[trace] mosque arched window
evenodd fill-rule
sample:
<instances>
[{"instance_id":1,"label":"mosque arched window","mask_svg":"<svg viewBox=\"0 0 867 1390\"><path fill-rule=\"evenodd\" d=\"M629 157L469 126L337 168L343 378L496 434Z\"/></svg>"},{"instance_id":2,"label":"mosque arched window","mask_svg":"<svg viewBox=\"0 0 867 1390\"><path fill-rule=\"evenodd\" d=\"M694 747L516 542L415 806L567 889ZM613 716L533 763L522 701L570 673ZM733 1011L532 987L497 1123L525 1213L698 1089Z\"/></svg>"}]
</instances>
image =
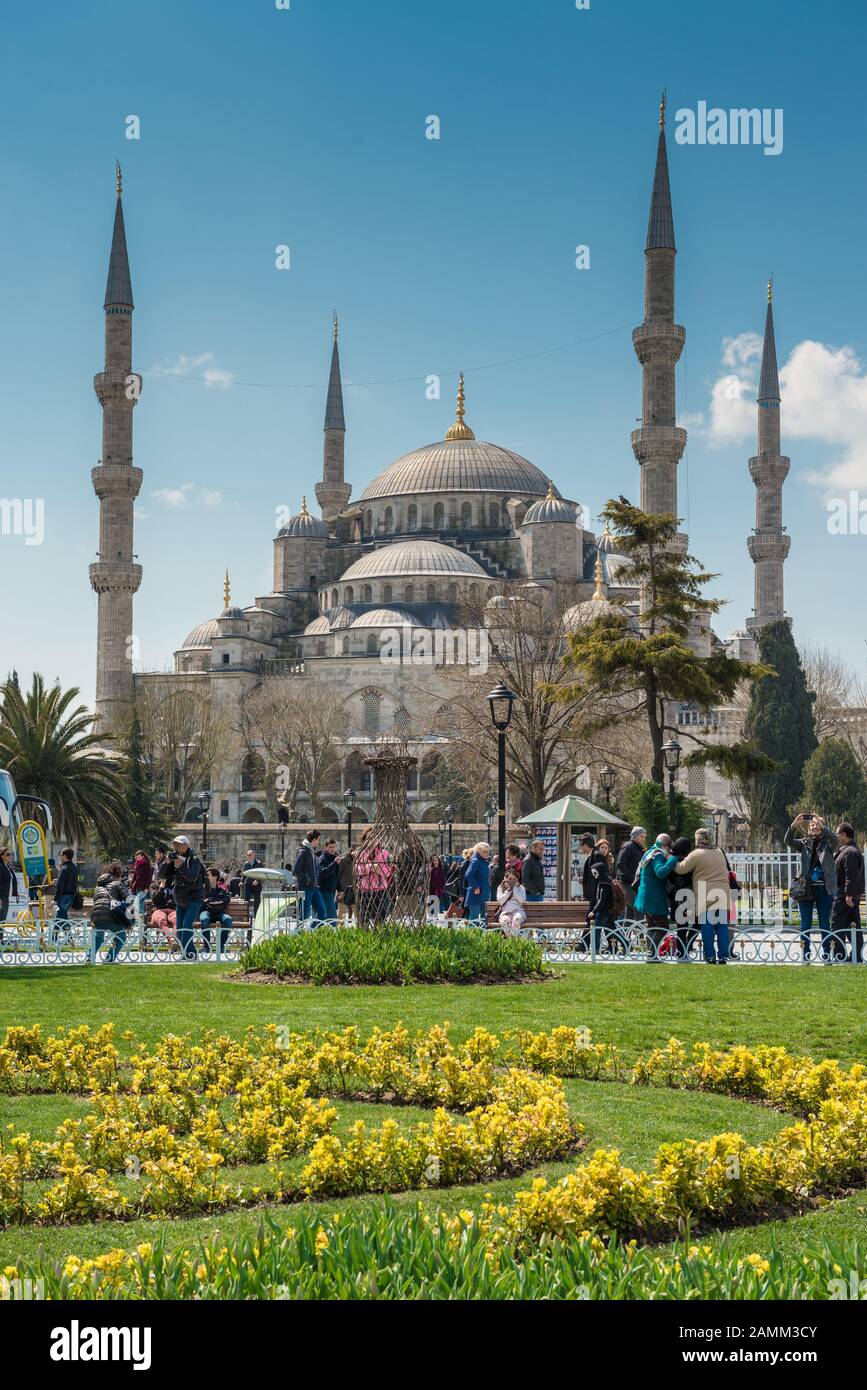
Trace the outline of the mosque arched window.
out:
<instances>
[{"instance_id":1,"label":"mosque arched window","mask_svg":"<svg viewBox=\"0 0 867 1390\"><path fill-rule=\"evenodd\" d=\"M365 522L365 529L367 534L373 534L373 515L372 510L369 509L366 513Z\"/></svg>"},{"instance_id":2,"label":"mosque arched window","mask_svg":"<svg viewBox=\"0 0 867 1390\"><path fill-rule=\"evenodd\" d=\"M337 608L339 603L339 596L337 588L333 588L331 595L331 604L332 608Z\"/></svg>"},{"instance_id":3,"label":"mosque arched window","mask_svg":"<svg viewBox=\"0 0 867 1390\"><path fill-rule=\"evenodd\" d=\"M393 724L395 731L399 734L405 734L409 731L410 725L410 717L408 711L402 706L395 711L393 718Z\"/></svg>"},{"instance_id":4,"label":"mosque arched window","mask_svg":"<svg viewBox=\"0 0 867 1390\"><path fill-rule=\"evenodd\" d=\"M476 603L478 599L478 586L474 583L469 586L469 598L471 603Z\"/></svg>"},{"instance_id":5,"label":"mosque arched window","mask_svg":"<svg viewBox=\"0 0 867 1390\"><path fill-rule=\"evenodd\" d=\"M354 590L351 585L344 588L344 603L348 605L354 602Z\"/></svg>"},{"instance_id":6,"label":"mosque arched window","mask_svg":"<svg viewBox=\"0 0 867 1390\"><path fill-rule=\"evenodd\" d=\"M384 584L382 592L382 598L384 603L390 603L392 600L393 592L391 584Z\"/></svg>"},{"instance_id":7,"label":"mosque arched window","mask_svg":"<svg viewBox=\"0 0 867 1390\"><path fill-rule=\"evenodd\" d=\"M414 602L415 594L414 586L411 584L407 584L404 589L404 602L409 603Z\"/></svg>"},{"instance_id":8,"label":"mosque arched window","mask_svg":"<svg viewBox=\"0 0 867 1390\"><path fill-rule=\"evenodd\" d=\"M376 633L370 633L367 638L367 656L375 656L379 654L379 641Z\"/></svg>"},{"instance_id":9,"label":"mosque arched window","mask_svg":"<svg viewBox=\"0 0 867 1390\"><path fill-rule=\"evenodd\" d=\"M350 651L350 640L348 636L344 636L342 640L342 655L348 655Z\"/></svg>"},{"instance_id":10,"label":"mosque arched window","mask_svg":"<svg viewBox=\"0 0 867 1390\"><path fill-rule=\"evenodd\" d=\"M437 594L436 585L433 583L429 583L426 587L426 601L429 603L435 603L437 600Z\"/></svg>"},{"instance_id":11,"label":"mosque arched window","mask_svg":"<svg viewBox=\"0 0 867 1390\"><path fill-rule=\"evenodd\" d=\"M389 533L393 531L394 527L394 515L393 510L390 506L385 509L384 520L384 530Z\"/></svg>"},{"instance_id":12,"label":"mosque arched window","mask_svg":"<svg viewBox=\"0 0 867 1390\"><path fill-rule=\"evenodd\" d=\"M472 525L472 506L469 501L465 501L461 506L460 513L460 524L462 529L470 529Z\"/></svg>"},{"instance_id":13,"label":"mosque arched window","mask_svg":"<svg viewBox=\"0 0 867 1390\"><path fill-rule=\"evenodd\" d=\"M365 767L361 753L355 749L349 756L344 764L343 775L346 788L354 790L359 793L368 793L371 789L372 774L370 769Z\"/></svg>"},{"instance_id":14,"label":"mosque arched window","mask_svg":"<svg viewBox=\"0 0 867 1390\"><path fill-rule=\"evenodd\" d=\"M416 504L409 504L407 511L407 531L416 531L418 524L418 510Z\"/></svg>"},{"instance_id":15,"label":"mosque arched window","mask_svg":"<svg viewBox=\"0 0 867 1390\"><path fill-rule=\"evenodd\" d=\"M367 603L372 602L372 586L369 584L365 584L362 588L361 598L362 602Z\"/></svg>"},{"instance_id":16,"label":"mosque arched window","mask_svg":"<svg viewBox=\"0 0 867 1390\"><path fill-rule=\"evenodd\" d=\"M456 583L453 582L448 584L447 597L448 602L453 603L457 602L458 594Z\"/></svg>"},{"instance_id":17,"label":"mosque arched window","mask_svg":"<svg viewBox=\"0 0 867 1390\"><path fill-rule=\"evenodd\" d=\"M316 657L325 657L326 653L326 645L324 640L318 640L316 644Z\"/></svg>"},{"instance_id":18,"label":"mosque arched window","mask_svg":"<svg viewBox=\"0 0 867 1390\"><path fill-rule=\"evenodd\" d=\"M437 502L434 506L433 513L433 526L435 530L442 530L444 526L445 511L444 506L441 502Z\"/></svg>"},{"instance_id":19,"label":"mosque arched window","mask_svg":"<svg viewBox=\"0 0 867 1390\"><path fill-rule=\"evenodd\" d=\"M499 529L501 522L500 505L496 502L491 502L489 506L489 524L492 529Z\"/></svg>"},{"instance_id":20,"label":"mosque arched window","mask_svg":"<svg viewBox=\"0 0 867 1390\"><path fill-rule=\"evenodd\" d=\"M381 728L381 713L382 697L377 691L367 691L362 698L362 732L366 737L373 738L380 734Z\"/></svg>"}]
</instances>

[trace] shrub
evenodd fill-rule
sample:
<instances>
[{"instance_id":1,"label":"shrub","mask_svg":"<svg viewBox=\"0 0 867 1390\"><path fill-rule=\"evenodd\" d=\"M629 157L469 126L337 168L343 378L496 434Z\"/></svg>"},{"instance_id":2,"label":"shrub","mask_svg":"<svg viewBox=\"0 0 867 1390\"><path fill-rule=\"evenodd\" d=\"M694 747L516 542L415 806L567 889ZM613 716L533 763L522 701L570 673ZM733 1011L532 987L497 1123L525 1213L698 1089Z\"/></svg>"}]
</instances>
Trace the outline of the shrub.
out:
<instances>
[{"instance_id":1,"label":"shrub","mask_svg":"<svg viewBox=\"0 0 867 1390\"><path fill-rule=\"evenodd\" d=\"M371 932L360 928L322 928L269 938L254 945L241 958L243 973L261 972L283 979L304 981L320 985L343 984L386 984L500 982L545 977L541 947L532 942L475 928L449 929L433 926L414 931L389 924Z\"/></svg>"}]
</instances>

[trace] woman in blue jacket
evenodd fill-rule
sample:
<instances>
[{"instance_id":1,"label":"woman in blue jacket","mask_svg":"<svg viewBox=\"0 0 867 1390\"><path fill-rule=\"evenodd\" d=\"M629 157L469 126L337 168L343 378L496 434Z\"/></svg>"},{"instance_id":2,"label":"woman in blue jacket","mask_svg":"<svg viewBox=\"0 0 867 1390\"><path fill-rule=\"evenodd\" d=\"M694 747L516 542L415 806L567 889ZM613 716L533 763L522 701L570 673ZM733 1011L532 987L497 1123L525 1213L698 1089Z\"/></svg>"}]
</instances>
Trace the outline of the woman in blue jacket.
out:
<instances>
[{"instance_id":1,"label":"woman in blue jacket","mask_svg":"<svg viewBox=\"0 0 867 1390\"><path fill-rule=\"evenodd\" d=\"M659 960L659 947L669 929L669 901L667 880L679 861L672 852L670 835L663 833L658 836L650 850L642 857L639 867L639 883L634 905L636 913L643 913L647 920L646 933L649 945L648 962Z\"/></svg>"},{"instance_id":2,"label":"woman in blue jacket","mask_svg":"<svg viewBox=\"0 0 867 1390\"><path fill-rule=\"evenodd\" d=\"M491 848L486 842L480 842L474 847L465 876L465 891L464 902L469 920L478 922L482 918L481 925L486 925L486 908L490 893L490 864Z\"/></svg>"}]
</instances>

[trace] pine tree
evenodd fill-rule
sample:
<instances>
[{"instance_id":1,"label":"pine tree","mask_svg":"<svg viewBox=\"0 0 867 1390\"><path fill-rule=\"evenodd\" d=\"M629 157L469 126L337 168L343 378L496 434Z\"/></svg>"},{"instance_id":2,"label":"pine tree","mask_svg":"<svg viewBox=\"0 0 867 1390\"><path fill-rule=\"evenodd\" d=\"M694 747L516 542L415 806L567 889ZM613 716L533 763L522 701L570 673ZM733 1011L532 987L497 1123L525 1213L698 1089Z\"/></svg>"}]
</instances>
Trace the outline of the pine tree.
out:
<instances>
[{"instance_id":1,"label":"pine tree","mask_svg":"<svg viewBox=\"0 0 867 1390\"><path fill-rule=\"evenodd\" d=\"M624 798L624 817L630 824L643 826L648 834L648 847L659 834L670 830L669 800L662 786L657 782L646 780L635 783L628 790ZM697 828L705 822L703 807L699 801L677 792L675 802L675 836L685 836L691 840Z\"/></svg>"},{"instance_id":2,"label":"pine tree","mask_svg":"<svg viewBox=\"0 0 867 1390\"><path fill-rule=\"evenodd\" d=\"M617 604L572 632L566 668L573 678L556 687L556 699L569 703L579 702L575 729L585 737L628 720L640 719L646 723L652 752L651 780L664 783L663 742L679 730L670 720L673 704L685 701L706 713L717 705L729 703L742 681L773 674L770 668L733 659L717 647L707 656L699 655L690 644L692 625L705 622L722 607L722 601L705 597L704 588L714 578L677 545L677 518L671 514L650 514L624 501L608 501L601 514L617 533L618 550L630 561L619 573L618 584L639 590L642 595L641 631L636 630L625 608ZM686 758L688 764L711 764L727 777L770 771L771 762L748 741L726 745L707 741L691 727L690 740L699 747ZM594 697L588 710L587 692Z\"/></svg>"},{"instance_id":3,"label":"pine tree","mask_svg":"<svg viewBox=\"0 0 867 1390\"><path fill-rule=\"evenodd\" d=\"M758 641L760 662L776 671L776 678L763 677L755 681L745 727L746 737L777 765L761 779L768 792L768 827L780 838L790 822L790 809L801 795L804 764L817 747L812 708L814 697L808 690L805 676L789 623L781 621L768 625L760 631Z\"/></svg>"},{"instance_id":4,"label":"pine tree","mask_svg":"<svg viewBox=\"0 0 867 1390\"><path fill-rule=\"evenodd\" d=\"M129 839L125 846L114 848L124 850L128 856L140 847L150 854L156 844L170 840L171 832L164 803L147 772L143 757L143 738L138 712L133 709L123 746L123 761L122 785L129 818Z\"/></svg>"},{"instance_id":5,"label":"pine tree","mask_svg":"<svg viewBox=\"0 0 867 1390\"><path fill-rule=\"evenodd\" d=\"M803 769L803 808L817 813L833 826L842 821L849 821L858 832L867 829L867 781L862 767L848 741L844 739L830 738L820 744L807 760Z\"/></svg>"}]
</instances>

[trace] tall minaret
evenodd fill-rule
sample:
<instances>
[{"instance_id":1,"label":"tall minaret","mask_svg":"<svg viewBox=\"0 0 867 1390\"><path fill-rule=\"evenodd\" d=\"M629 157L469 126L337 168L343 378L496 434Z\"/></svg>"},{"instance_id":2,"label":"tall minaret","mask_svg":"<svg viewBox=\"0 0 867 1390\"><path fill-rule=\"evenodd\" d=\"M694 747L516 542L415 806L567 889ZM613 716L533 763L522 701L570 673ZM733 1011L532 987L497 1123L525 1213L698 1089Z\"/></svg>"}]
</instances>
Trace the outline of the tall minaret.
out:
<instances>
[{"instance_id":1,"label":"tall minaret","mask_svg":"<svg viewBox=\"0 0 867 1390\"><path fill-rule=\"evenodd\" d=\"M101 732L110 733L119 725L133 697L133 596L141 584L142 568L133 561L133 507L142 483L142 470L132 465L132 413L141 390L141 378L132 372L132 325L133 301L122 205L122 174L117 164L117 197L105 299L105 367L94 379L94 388L103 411L102 458L90 476L100 504L99 560L89 566L90 582L98 597L96 701L97 726Z\"/></svg>"},{"instance_id":2,"label":"tall minaret","mask_svg":"<svg viewBox=\"0 0 867 1390\"><path fill-rule=\"evenodd\" d=\"M773 282L769 277L767 291L767 306L758 395L758 432L757 455L749 459L749 467L756 489L756 525L746 544L754 564L754 611L746 626L755 635L769 623L784 620L784 563L790 548L790 539L782 526L782 487L790 466L789 458L780 454L780 399L772 304Z\"/></svg>"},{"instance_id":3,"label":"tall minaret","mask_svg":"<svg viewBox=\"0 0 867 1390\"><path fill-rule=\"evenodd\" d=\"M338 345L338 321L335 313L333 320L333 345L324 426L323 478L314 488L323 519L329 523L345 509L351 494L351 486L344 481L344 467L345 425Z\"/></svg>"},{"instance_id":4,"label":"tall minaret","mask_svg":"<svg viewBox=\"0 0 867 1390\"><path fill-rule=\"evenodd\" d=\"M645 252L645 321L632 332L634 349L643 369L642 424L631 436L632 448L641 468L640 507L647 512L677 514L677 467L686 443L686 431L676 426L675 368L685 342L685 329L674 322L675 294L675 243L665 135L665 93L660 102L659 138Z\"/></svg>"}]
</instances>

